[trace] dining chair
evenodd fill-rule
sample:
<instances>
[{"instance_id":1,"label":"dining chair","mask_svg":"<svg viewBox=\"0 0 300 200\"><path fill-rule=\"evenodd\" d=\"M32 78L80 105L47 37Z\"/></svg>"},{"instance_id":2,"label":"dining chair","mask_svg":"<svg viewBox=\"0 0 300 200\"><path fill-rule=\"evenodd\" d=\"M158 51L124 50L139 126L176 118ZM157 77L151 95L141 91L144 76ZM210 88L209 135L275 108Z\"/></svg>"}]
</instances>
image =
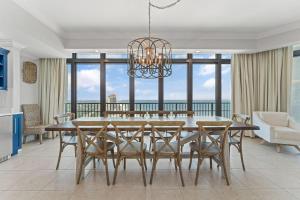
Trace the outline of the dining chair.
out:
<instances>
[{"instance_id":1,"label":"dining chair","mask_svg":"<svg viewBox=\"0 0 300 200\"><path fill-rule=\"evenodd\" d=\"M80 173L77 180L77 184L79 184L82 170L81 170L85 164L87 160L93 159L93 166L95 169L95 159L103 160L102 161L105 167L106 178L107 180L107 185L111 185L110 184L108 169L108 151L114 150L115 144L107 139L107 129L110 123L109 121L92 121L94 122L86 121L72 121L76 127L78 136L78 140L80 144L80 150L82 154L82 158L80 164ZM92 132L83 130L85 127L96 128ZM112 159L114 159L114 154L112 154Z\"/></svg>"},{"instance_id":2,"label":"dining chair","mask_svg":"<svg viewBox=\"0 0 300 200\"><path fill-rule=\"evenodd\" d=\"M117 157L117 163L115 169L114 177L113 181L113 185L115 185L118 171L118 168L122 159L133 158L137 159L138 162L141 167L144 186L146 186L146 177L145 173L146 165L146 144L144 144L144 134L145 126L147 125L147 121L112 121L111 123L114 128L116 135ZM121 131L120 132L120 127L130 129L131 135L131 137L128 137L125 132ZM137 137L139 140L141 141L137 141Z\"/></svg>"},{"instance_id":3,"label":"dining chair","mask_svg":"<svg viewBox=\"0 0 300 200\"><path fill-rule=\"evenodd\" d=\"M150 121L149 124L151 127L153 137L158 138L160 138L154 141L153 142L153 163L150 181L150 184L152 184L154 174L158 160L162 158L174 158L175 164L175 169L177 165L179 169L182 186L184 186L184 182L182 173L181 162L181 153L180 136L182 129L182 128L185 123L184 121ZM175 131L174 132L171 137L167 138L164 135L164 133L169 130Z\"/></svg>"},{"instance_id":4,"label":"dining chair","mask_svg":"<svg viewBox=\"0 0 300 200\"><path fill-rule=\"evenodd\" d=\"M59 137L60 141L59 146L59 154L57 163L56 168L56 170L58 170L61 158L61 156L64 150L67 146L73 146L75 151L75 156L76 158L77 146L77 139L76 132L72 131L72 132L63 131L59 131ZM61 124L68 121L71 121L76 118L74 113L65 113L67 114L56 115L54 118L54 122L55 120L56 124Z\"/></svg>"},{"instance_id":5,"label":"dining chair","mask_svg":"<svg viewBox=\"0 0 300 200\"><path fill-rule=\"evenodd\" d=\"M240 157L242 165L243 171L245 171L245 166L243 156L243 148L242 144L244 135L244 131L242 130L238 130L236 131L230 131L229 134L229 143L230 147L233 146L237 149L240 155ZM232 119L235 122L242 123L246 125L249 124L250 120L250 116L242 114L233 114Z\"/></svg>"},{"instance_id":6,"label":"dining chair","mask_svg":"<svg viewBox=\"0 0 300 200\"><path fill-rule=\"evenodd\" d=\"M39 137L39 141L41 145L42 143L43 135L47 133L48 133L45 129L48 125L43 124L41 114L40 106L37 104L24 104L21 106L24 117L24 125L23 138L23 142L25 145L27 136L31 135L35 135ZM54 139L54 134L52 131L52 139Z\"/></svg>"},{"instance_id":7,"label":"dining chair","mask_svg":"<svg viewBox=\"0 0 300 200\"><path fill-rule=\"evenodd\" d=\"M198 127L199 136L196 142L190 142L190 158L189 169L191 168L192 160L195 151L198 155L198 159L196 175L195 181L195 185L197 185L198 181L200 166L202 162L205 158L210 158L210 166L213 159L218 165L222 167L226 181L227 185L229 185L229 181L224 160L224 153L226 142L228 135L228 130L233 122L229 121L197 121L196 123ZM213 131L217 129L223 131L218 131L218 136L216 136L216 132ZM209 139L209 141L206 140Z\"/></svg>"},{"instance_id":8,"label":"dining chair","mask_svg":"<svg viewBox=\"0 0 300 200\"><path fill-rule=\"evenodd\" d=\"M170 116L171 112L169 111L148 111L148 114L150 118L157 117L167 117L168 118Z\"/></svg>"},{"instance_id":9,"label":"dining chair","mask_svg":"<svg viewBox=\"0 0 300 200\"><path fill-rule=\"evenodd\" d=\"M145 111L126 111L126 117L133 117L131 116L135 117L139 117L144 118L146 116L147 112Z\"/></svg>"},{"instance_id":10,"label":"dining chair","mask_svg":"<svg viewBox=\"0 0 300 200\"><path fill-rule=\"evenodd\" d=\"M122 118L126 116L126 111L104 111L103 113L104 117L121 117Z\"/></svg>"}]
</instances>

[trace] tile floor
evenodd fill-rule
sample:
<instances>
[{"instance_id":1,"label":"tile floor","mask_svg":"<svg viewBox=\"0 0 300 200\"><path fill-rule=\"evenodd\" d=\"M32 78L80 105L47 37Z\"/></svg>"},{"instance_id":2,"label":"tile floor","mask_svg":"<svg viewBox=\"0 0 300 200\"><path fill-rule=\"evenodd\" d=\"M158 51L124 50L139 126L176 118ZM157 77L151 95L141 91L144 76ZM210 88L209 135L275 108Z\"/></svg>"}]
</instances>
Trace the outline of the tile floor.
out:
<instances>
[{"instance_id":1,"label":"tile floor","mask_svg":"<svg viewBox=\"0 0 300 200\"><path fill-rule=\"evenodd\" d=\"M105 199L113 200L116 199L128 199L132 200L139 199L155 200L164 199L185 200L202 199L200 200L217 199L229 200L242 199L289 200L300 199L300 153L290 147L282 147L282 153L277 153L274 146L266 144L263 145L259 144L260 140L247 138L244 141L246 172L242 171L238 153L234 149L231 160L232 174L232 184L226 187L224 179L221 179L221 173L215 165L212 171L209 170L208 161L204 162L201 169L198 186L194 186L196 160L195 159L192 171L187 170L188 164L188 160L183 160L184 176L186 187L181 187L179 174L175 172L174 165L167 160L159 161L156 175L152 186L148 185L146 188L143 186L139 167L136 161L132 160L128 160L126 172L121 169L115 186L106 186L105 178L102 164L98 162L96 170L93 170L90 165L87 170L85 179L78 185L75 184L75 177L74 172L75 164L74 151L71 147L64 152L59 171L55 171L58 149L58 137L54 140L45 140L44 144L40 145L36 142L32 142L24 145L22 153L12 158L8 161L0 163L0 200L34 200L38 199L45 200ZM112 164L111 165L110 177L112 181L113 171ZM149 182L150 174L148 169L147 178ZM151 169L150 164L150 160L147 167Z\"/></svg>"}]
</instances>

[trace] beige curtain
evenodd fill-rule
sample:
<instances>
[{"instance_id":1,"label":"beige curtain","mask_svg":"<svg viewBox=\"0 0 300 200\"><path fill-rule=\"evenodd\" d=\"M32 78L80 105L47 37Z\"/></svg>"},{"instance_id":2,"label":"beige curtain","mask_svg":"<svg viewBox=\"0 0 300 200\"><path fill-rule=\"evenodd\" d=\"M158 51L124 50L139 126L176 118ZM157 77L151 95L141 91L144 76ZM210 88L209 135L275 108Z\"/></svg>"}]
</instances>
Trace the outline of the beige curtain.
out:
<instances>
[{"instance_id":1,"label":"beige curtain","mask_svg":"<svg viewBox=\"0 0 300 200\"><path fill-rule=\"evenodd\" d=\"M288 111L291 83L292 47L287 47L253 54L234 54L232 60L232 97L233 113L244 113L252 116L252 111Z\"/></svg>"},{"instance_id":2,"label":"beige curtain","mask_svg":"<svg viewBox=\"0 0 300 200\"><path fill-rule=\"evenodd\" d=\"M67 84L67 72L66 59L56 58L46 58L40 59L39 76L39 104L41 108L42 118L44 124L53 123L53 117L58 114L64 113L64 104L66 96Z\"/></svg>"}]
</instances>

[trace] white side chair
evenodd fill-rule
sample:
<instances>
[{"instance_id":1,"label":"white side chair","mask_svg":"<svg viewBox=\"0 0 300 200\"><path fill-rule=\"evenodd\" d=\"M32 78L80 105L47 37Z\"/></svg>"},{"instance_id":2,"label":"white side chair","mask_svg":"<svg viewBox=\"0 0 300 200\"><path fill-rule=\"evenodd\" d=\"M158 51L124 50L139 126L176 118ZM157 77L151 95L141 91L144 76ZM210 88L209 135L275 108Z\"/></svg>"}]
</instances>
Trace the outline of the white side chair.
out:
<instances>
[{"instance_id":1,"label":"white side chair","mask_svg":"<svg viewBox=\"0 0 300 200\"><path fill-rule=\"evenodd\" d=\"M286 112L253 112L253 124L254 124L260 127L260 130L255 130L254 133L265 141L276 144L276 148L277 152L280 152L280 145L287 145L295 147L300 152L300 124L296 123Z\"/></svg>"}]
</instances>

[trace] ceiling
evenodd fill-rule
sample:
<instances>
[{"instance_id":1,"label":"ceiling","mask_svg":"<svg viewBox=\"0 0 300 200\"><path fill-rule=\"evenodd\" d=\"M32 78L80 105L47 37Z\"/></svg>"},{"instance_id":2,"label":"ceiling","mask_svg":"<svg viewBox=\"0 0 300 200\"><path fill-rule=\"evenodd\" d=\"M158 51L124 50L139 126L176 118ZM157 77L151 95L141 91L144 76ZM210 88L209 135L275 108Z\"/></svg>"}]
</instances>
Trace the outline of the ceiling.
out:
<instances>
[{"instance_id":1,"label":"ceiling","mask_svg":"<svg viewBox=\"0 0 300 200\"><path fill-rule=\"evenodd\" d=\"M217 49L218 45L211 45L212 42L217 40L220 46L224 44L220 49L230 48L233 42L237 43L236 48L242 48L243 45L250 49L255 49L260 43L259 39L285 33L296 29L300 29L300 0L182 0L178 4L171 8L163 10L153 8L151 20L152 26L152 31L155 36L162 37L174 43L174 48L187 49L194 49L197 47L204 49ZM84 49L105 48L126 48L127 42L136 37L145 35L147 32L147 5L148 0L41 0L13 0L16 4L54 32L61 39L63 44L66 49L73 49L80 48ZM154 4L162 6L173 2L176 0L151 0ZM204 44L200 47L198 44ZM182 42L178 41L182 38Z\"/></svg>"}]
</instances>

